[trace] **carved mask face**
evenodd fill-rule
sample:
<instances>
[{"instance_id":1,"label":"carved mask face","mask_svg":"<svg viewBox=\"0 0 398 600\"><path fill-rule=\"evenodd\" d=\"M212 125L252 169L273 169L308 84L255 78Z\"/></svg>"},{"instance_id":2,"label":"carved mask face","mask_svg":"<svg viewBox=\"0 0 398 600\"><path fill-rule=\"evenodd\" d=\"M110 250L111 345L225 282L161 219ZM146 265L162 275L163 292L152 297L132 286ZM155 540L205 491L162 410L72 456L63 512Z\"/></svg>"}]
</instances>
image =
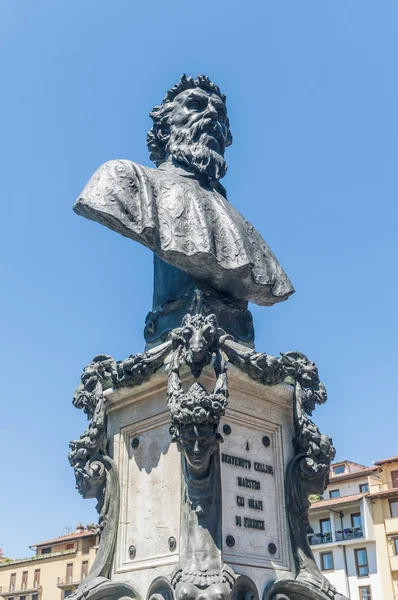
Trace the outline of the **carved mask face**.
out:
<instances>
[{"instance_id":1,"label":"carved mask face","mask_svg":"<svg viewBox=\"0 0 398 600\"><path fill-rule=\"evenodd\" d=\"M187 582L179 582L176 587L175 594L177 600L228 600L230 597L230 586L225 583L216 583L211 585L204 589L196 586L194 584Z\"/></svg>"},{"instance_id":2,"label":"carved mask face","mask_svg":"<svg viewBox=\"0 0 398 600\"><path fill-rule=\"evenodd\" d=\"M210 364L212 357L212 350L216 340L217 330L217 324L215 316L211 315L205 318L196 316L187 315L184 319L181 334L185 349L185 360L190 367L195 377L199 376L204 366Z\"/></svg>"},{"instance_id":3,"label":"carved mask face","mask_svg":"<svg viewBox=\"0 0 398 600\"><path fill-rule=\"evenodd\" d=\"M167 151L177 160L186 164L194 170L217 180L225 176L227 165L224 156L225 148L231 141L225 103L216 95L197 88L179 93L174 100L174 107L169 119L170 131L170 136L167 146Z\"/></svg>"},{"instance_id":4,"label":"carved mask face","mask_svg":"<svg viewBox=\"0 0 398 600\"><path fill-rule=\"evenodd\" d=\"M205 423L203 424L188 424L183 426L180 441L183 453L191 469L198 477L206 475L209 465L211 456L217 447L216 434L211 424Z\"/></svg>"}]
</instances>

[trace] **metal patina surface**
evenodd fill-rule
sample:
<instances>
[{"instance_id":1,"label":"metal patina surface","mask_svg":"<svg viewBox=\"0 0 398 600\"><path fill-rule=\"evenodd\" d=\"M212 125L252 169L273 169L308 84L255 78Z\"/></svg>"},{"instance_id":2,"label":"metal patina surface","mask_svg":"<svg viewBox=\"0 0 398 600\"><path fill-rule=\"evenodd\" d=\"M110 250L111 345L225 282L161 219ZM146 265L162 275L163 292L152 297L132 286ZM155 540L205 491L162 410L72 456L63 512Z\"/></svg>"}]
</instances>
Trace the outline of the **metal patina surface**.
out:
<instances>
[{"instance_id":1,"label":"metal patina surface","mask_svg":"<svg viewBox=\"0 0 398 600\"><path fill-rule=\"evenodd\" d=\"M153 308L147 319L145 335L149 345L165 339L166 334L180 324L183 314L189 312L194 290L201 290L207 314L215 311L221 326L244 343L254 342L254 333L250 314L247 310L248 301L267 306L286 300L295 290L270 248L257 231L227 200L225 190L219 181L226 173L225 148L232 143L225 96L205 75L194 79L183 76L178 84L168 91L161 105L154 108L151 114L153 126L148 135L148 147L157 169L144 167L128 160L112 160L101 166L92 177L76 201L74 209L77 214L98 222L150 248L155 254L154 299Z\"/></svg>"}]
</instances>

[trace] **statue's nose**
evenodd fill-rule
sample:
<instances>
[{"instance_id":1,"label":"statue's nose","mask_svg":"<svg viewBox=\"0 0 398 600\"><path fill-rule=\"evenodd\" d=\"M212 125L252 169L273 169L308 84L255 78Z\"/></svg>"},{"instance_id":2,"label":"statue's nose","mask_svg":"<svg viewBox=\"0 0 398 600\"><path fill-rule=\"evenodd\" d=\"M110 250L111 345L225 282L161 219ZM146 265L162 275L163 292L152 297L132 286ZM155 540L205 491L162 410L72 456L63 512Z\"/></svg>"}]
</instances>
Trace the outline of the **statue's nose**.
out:
<instances>
[{"instance_id":1,"label":"statue's nose","mask_svg":"<svg viewBox=\"0 0 398 600\"><path fill-rule=\"evenodd\" d=\"M218 113L217 110L214 105L210 102L209 101L207 108L205 112L205 116L208 118L216 119L218 117Z\"/></svg>"},{"instance_id":2,"label":"statue's nose","mask_svg":"<svg viewBox=\"0 0 398 600\"><path fill-rule=\"evenodd\" d=\"M191 342L191 350L194 355L200 354L202 352L203 348L203 340L199 333L197 333L192 337Z\"/></svg>"},{"instance_id":3,"label":"statue's nose","mask_svg":"<svg viewBox=\"0 0 398 600\"><path fill-rule=\"evenodd\" d=\"M193 345L191 349L193 354L200 354L203 350L203 344L197 343L199 344Z\"/></svg>"}]
</instances>

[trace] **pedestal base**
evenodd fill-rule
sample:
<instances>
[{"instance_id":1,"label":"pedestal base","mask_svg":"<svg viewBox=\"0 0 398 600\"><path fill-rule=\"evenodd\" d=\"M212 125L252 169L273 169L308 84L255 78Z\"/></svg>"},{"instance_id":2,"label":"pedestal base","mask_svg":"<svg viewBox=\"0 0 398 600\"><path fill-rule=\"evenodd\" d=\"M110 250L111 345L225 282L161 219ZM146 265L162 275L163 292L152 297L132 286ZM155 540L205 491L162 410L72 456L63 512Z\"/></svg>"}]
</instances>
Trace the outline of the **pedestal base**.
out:
<instances>
[{"instance_id":1,"label":"pedestal base","mask_svg":"<svg viewBox=\"0 0 398 600\"><path fill-rule=\"evenodd\" d=\"M300 352L289 352L278 358L261 353L237 343L219 327L216 316L198 313L184 317L181 327L172 331L167 341L149 351L118 362L106 355L98 355L85 369L73 403L85 411L92 421L79 440L71 441L69 459L75 470L77 486L84 497L97 497L101 537L99 550L89 575L74 596L74 600L93 600L109 582L109 593L124 588L128 593L116 599L196 600L199 593L201 600L253 600L332 599L342 598L318 569L307 537L309 494L323 494L335 451L330 438L321 433L309 417L316 405L326 402L326 390L319 378L315 364ZM295 386L285 384L289 377Z\"/></svg>"},{"instance_id":2,"label":"pedestal base","mask_svg":"<svg viewBox=\"0 0 398 600\"><path fill-rule=\"evenodd\" d=\"M294 578L292 559L285 508L284 477L286 465L293 454L292 386L284 384L268 387L255 383L231 365L228 372L229 388L229 404L219 428L224 440L220 447L222 498L222 558L236 573L248 576L255 583L260 597L268 583L281 578ZM165 374L154 374L150 381L136 388L122 388L108 395L106 400L108 408L108 437L112 454L118 467L121 491L120 515L115 557L111 580L130 583L145 598L154 577L164 576L169 579L180 560L180 502L182 479L180 455L169 434L170 414L167 408L167 378ZM198 380L209 392L216 385L212 368L207 368ZM187 373L183 378L184 390L196 380Z\"/></svg>"}]
</instances>

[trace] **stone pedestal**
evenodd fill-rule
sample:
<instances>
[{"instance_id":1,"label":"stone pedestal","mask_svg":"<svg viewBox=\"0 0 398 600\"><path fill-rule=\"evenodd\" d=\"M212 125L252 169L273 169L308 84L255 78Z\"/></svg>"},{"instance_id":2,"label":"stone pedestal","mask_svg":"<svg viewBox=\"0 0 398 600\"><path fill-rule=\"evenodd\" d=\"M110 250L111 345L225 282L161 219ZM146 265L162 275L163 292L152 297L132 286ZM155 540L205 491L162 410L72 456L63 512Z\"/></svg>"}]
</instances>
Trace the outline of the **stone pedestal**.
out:
<instances>
[{"instance_id":1,"label":"stone pedestal","mask_svg":"<svg viewBox=\"0 0 398 600\"><path fill-rule=\"evenodd\" d=\"M150 586L155 577L164 575L169 578L179 559L179 551L181 478L181 457L176 445L172 443L170 433L170 415L167 405L167 376L163 373L153 375L150 381L136 388L121 388L107 397L109 421L108 437L111 451L117 466L121 488L119 526L112 575L112 580L126 581L138 590L141 598L146 598Z\"/></svg>"},{"instance_id":2,"label":"stone pedestal","mask_svg":"<svg viewBox=\"0 0 398 600\"><path fill-rule=\"evenodd\" d=\"M284 476L287 464L293 456L293 386L284 384L271 387L258 384L232 366L228 370L229 403L219 428L224 441L219 445L219 459L221 467L222 556L224 562L238 574L248 575L255 584L260 595L267 584L281 578L293 577L293 565L285 506ZM181 456L169 433L170 415L167 405L167 376L165 372L153 375L148 382L138 387L122 388L106 395L108 418L108 437L112 456L116 462L121 488L119 525L111 580L127 582L136 589L141 598L145 598L153 580L161 575L169 579L180 560L180 512L182 479ZM207 367L198 381L210 392L215 387L214 369ZM182 377L184 389L188 389L195 380L187 371Z\"/></svg>"},{"instance_id":3,"label":"stone pedestal","mask_svg":"<svg viewBox=\"0 0 398 600\"><path fill-rule=\"evenodd\" d=\"M234 341L218 326L216 316L188 315L165 343L149 351L118 362L106 355L98 355L85 369L74 397L75 406L83 409L92 421L79 440L71 442L70 461L75 470L77 486L84 497L97 497L101 543L92 571L73 596L74 600L251 600L325 600L342 598L318 570L308 542L308 495L322 492L326 488L330 462L335 452L329 437L322 435L309 417L316 405L326 401L326 391L319 379L316 365L301 353L289 352L278 358L257 352Z\"/></svg>"}]
</instances>

